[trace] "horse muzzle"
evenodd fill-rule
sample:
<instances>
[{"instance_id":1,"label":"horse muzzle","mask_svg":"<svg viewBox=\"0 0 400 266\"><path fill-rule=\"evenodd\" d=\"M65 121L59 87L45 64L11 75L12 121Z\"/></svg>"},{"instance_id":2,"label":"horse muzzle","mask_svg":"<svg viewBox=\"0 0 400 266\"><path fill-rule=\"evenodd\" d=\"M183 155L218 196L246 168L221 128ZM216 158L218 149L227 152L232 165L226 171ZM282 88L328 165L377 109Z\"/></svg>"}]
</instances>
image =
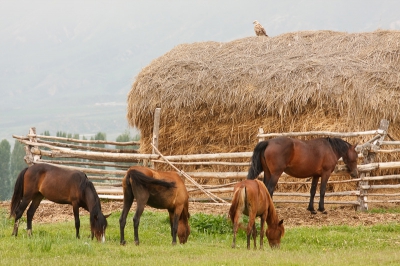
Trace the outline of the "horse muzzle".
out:
<instances>
[{"instance_id":1,"label":"horse muzzle","mask_svg":"<svg viewBox=\"0 0 400 266\"><path fill-rule=\"evenodd\" d=\"M350 176L353 178L358 178L359 175L358 170L356 170L351 172L350 171Z\"/></svg>"}]
</instances>

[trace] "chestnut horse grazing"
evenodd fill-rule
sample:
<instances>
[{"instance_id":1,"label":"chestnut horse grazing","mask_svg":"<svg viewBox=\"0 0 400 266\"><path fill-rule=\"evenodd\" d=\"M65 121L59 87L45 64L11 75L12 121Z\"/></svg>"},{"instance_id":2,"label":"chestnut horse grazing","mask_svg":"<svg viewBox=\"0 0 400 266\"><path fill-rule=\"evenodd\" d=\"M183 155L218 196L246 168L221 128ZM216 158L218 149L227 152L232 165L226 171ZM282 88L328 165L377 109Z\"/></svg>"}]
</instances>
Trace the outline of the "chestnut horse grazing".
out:
<instances>
[{"instance_id":1,"label":"chestnut horse grazing","mask_svg":"<svg viewBox=\"0 0 400 266\"><path fill-rule=\"evenodd\" d=\"M126 223L126 218L134 200L136 197L137 208L133 218L134 232L134 240L136 245L139 245L138 229L141 216L144 210L146 204L152 207L160 209L167 209L169 213L172 239L172 244L176 245L176 237L178 234L179 242L182 244L186 243L190 232L188 220L190 216L188 208L188 193L184 183L180 177L176 172L166 172L158 171L142 166L131 166L128 170L122 182L124 197L123 209L119 220L120 224L120 244L125 246L124 231Z\"/></svg>"},{"instance_id":2,"label":"chestnut horse grazing","mask_svg":"<svg viewBox=\"0 0 400 266\"><path fill-rule=\"evenodd\" d=\"M266 221L268 228L267 227L266 235L271 248L279 248L281 239L284 235L284 231L283 220L279 220L271 198L264 184L258 180L245 180L235 185L233 198L229 212L229 215L233 224L233 239L232 248L235 248L236 244L236 236L239 225L239 220L242 213L250 217L247 227L247 249L250 249L250 236L253 235L254 249L256 249L256 240L257 232L255 222L256 217L260 217L261 221L260 223L261 227L260 232L260 249L263 249L263 243L264 225Z\"/></svg>"},{"instance_id":3,"label":"chestnut horse grazing","mask_svg":"<svg viewBox=\"0 0 400 266\"><path fill-rule=\"evenodd\" d=\"M75 219L76 237L80 239L79 230L80 226L79 211L79 206L90 212L91 239L95 236L98 241L105 242L105 234L107 223L106 218L110 215L104 216L101 210L100 200L92 182L88 180L87 176L81 171L66 169L47 164L35 164L21 171L16 181L10 209L10 217L15 217L14 228L12 235L17 236L18 230L19 220L30 202L31 202L27 212L27 228L29 237L32 233L32 219L36 210L43 198L61 204L68 204L72 205Z\"/></svg>"},{"instance_id":4,"label":"chestnut horse grazing","mask_svg":"<svg viewBox=\"0 0 400 266\"><path fill-rule=\"evenodd\" d=\"M303 178L312 177L312 183L310 193L310 199L308 209L313 215L317 212L314 209L314 198L319 178L321 176L320 198L318 211L326 213L324 206L324 199L327 183L330 176L334 170L338 160L342 157L347 167L348 173L354 178L358 176L357 163L358 154L355 150L356 145L352 145L344 140L337 138L320 138L309 140L302 140L283 137L279 137L257 143L251 159L251 166L248 172L247 179L255 179L264 170L264 182L272 198L274 190L279 178L283 172L291 176L298 178Z\"/></svg>"}]
</instances>

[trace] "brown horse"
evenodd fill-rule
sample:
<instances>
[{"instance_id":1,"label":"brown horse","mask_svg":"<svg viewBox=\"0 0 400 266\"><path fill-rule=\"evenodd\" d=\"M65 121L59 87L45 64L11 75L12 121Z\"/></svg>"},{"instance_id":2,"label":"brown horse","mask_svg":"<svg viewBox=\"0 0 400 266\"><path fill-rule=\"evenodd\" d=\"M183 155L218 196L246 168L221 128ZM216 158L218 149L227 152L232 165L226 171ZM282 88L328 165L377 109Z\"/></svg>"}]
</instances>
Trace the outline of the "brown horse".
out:
<instances>
[{"instance_id":1,"label":"brown horse","mask_svg":"<svg viewBox=\"0 0 400 266\"><path fill-rule=\"evenodd\" d=\"M236 244L236 236L239 225L239 220L242 213L250 217L247 227L247 249L250 249L250 236L253 235L254 249L256 249L256 240L257 232L255 224L255 218L259 216L261 220L260 225L261 225L260 234L260 249L263 249L263 243L264 225L266 221L268 228L267 227L266 235L271 248L279 247L281 238L284 236L284 231L283 220L279 220L271 198L264 184L258 180L245 180L235 185L233 198L229 212L229 215L233 224L233 239L232 248L235 248Z\"/></svg>"},{"instance_id":2,"label":"brown horse","mask_svg":"<svg viewBox=\"0 0 400 266\"><path fill-rule=\"evenodd\" d=\"M248 172L247 179L255 179L264 170L264 182L272 198L276 184L280 176L284 172L293 177L302 178L312 177L312 183L310 193L310 199L308 209L311 213L315 214L314 206L314 198L319 178L321 176L320 198L318 211L326 213L324 206L324 197L328 180L336 165L338 160L342 157L348 171L353 178L358 177L357 162L358 155L355 149L356 145L352 145L344 140L337 138L320 138L309 140L302 140L283 137L276 138L260 142L256 146L253 153L251 161L251 166Z\"/></svg>"},{"instance_id":3,"label":"brown horse","mask_svg":"<svg viewBox=\"0 0 400 266\"><path fill-rule=\"evenodd\" d=\"M177 234L181 244L186 243L190 232L188 220L190 216L188 209L188 193L184 183L176 172L164 172L158 171L142 166L134 166L129 168L122 182L124 197L123 209L119 220L120 224L120 244L125 246L124 231L126 223L126 218L135 197L137 202L137 208L133 218L134 230L134 240L136 245L139 245L138 229L141 216L144 210L146 204L152 207L160 209L167 209L169 213L172 239L172 244L175 245Z\"/></svg>"},{"instance_id":4,"label":"brown horse","mask_svg":"<svg viewBox=\"0 0 400 266\"><path fill-rule=\"evenodd\" d=\"M30 202L31 202L27 212L27 228L29 237L32 233L32 219L36 210L43 198L61 204L69 204L73 206L73 211L75 219L76 237L80 239L79 230L80 226L79 211L79 206L90 212L91 239L95 236L98 241L105 242L105 234L107 223L106 218L110 215L104 216L101 210L100 200L96 191L92 183L83 172L62 168L47 164L35 164L21 171L16 181L10 209L10 217L15 217L14 228L12 235L17 236L18 230L19 220Z\"/></svg>"}]
</instances>

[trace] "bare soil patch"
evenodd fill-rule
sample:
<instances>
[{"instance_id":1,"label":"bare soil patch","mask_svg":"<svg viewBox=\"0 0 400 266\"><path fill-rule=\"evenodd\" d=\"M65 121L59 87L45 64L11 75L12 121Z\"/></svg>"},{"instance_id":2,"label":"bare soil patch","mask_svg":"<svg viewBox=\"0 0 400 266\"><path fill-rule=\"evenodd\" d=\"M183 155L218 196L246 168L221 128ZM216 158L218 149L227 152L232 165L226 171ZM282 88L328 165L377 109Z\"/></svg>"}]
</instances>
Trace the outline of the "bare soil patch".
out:
<instances>
[{"instance_id":1,"label":"bare soil patch","mask_svg":"<svg viewBox=\"0 0 400 266\"><path fill-rule=\"evenodd\" d=\"M306 205L277 204L276 208L280 219L284 219L284 223L287 228L301 226L347 225L353 226L362 225L369 225L391 223L400 221L400 213L371 213L359 212L349 207L339 207L327 206L328 214L323 214L319 213L315 215L311 215L306 209ZM43 201L35 214L34 219L34 223L49 223L73 220L72 206L56 204L48 201ZM215 204L191 202L189 206L191 215L198 213L222 215L227 215L230 205L224 204ZM102 201L102 207L103 213L107 214L121 211L123 204L121 201ZM0 207L9 211L10 202L0 202ZM166 212L166 210L159 210L149 207L145 209L160 212ZM89 215L87 211L81 208L80 215ZM131 209L132 212L136 209L135 202Z\"/></svg>"}]
</instances>

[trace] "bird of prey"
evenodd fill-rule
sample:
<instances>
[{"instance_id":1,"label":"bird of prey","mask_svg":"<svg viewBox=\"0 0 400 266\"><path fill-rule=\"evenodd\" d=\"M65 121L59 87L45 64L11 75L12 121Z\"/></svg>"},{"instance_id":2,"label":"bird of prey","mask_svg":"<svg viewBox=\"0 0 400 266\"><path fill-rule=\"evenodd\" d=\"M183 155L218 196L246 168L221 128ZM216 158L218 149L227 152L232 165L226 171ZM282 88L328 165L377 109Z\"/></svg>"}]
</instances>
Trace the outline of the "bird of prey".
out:
<instances>
[{"instance_id":1,"label":"bird of prey","mask_svg":"<svg viewBox=\"0 0 400 266\"><path fill-rule=\"evenodd\" d=\"M257 36L264 36L268 37L264 28L256 19L253 23L255 26L254 25L254 30Z\"/></svg>"}]
</instances>

